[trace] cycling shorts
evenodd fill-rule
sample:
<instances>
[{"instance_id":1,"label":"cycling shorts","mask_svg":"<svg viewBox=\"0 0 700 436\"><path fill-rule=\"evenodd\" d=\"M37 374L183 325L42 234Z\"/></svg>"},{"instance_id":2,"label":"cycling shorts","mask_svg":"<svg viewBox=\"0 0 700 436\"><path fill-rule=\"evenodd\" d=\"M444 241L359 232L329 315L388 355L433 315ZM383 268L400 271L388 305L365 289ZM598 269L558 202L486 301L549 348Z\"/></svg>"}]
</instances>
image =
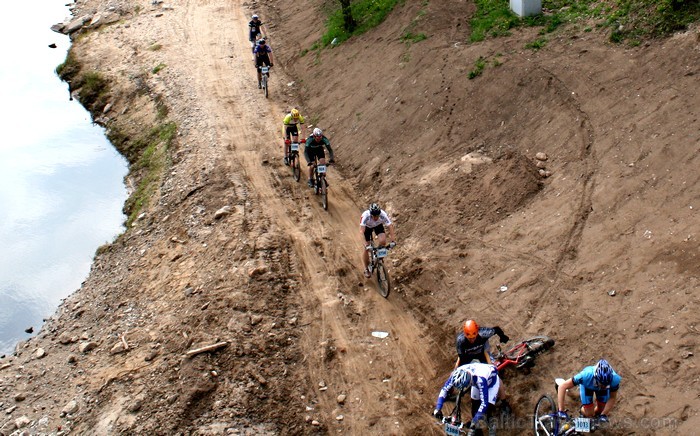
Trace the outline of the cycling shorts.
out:
<instances>
[{"instance_id":1,"label":"cycling shorts","mask_svg":"<svg viewBox=\"0 0 700 436\"><path fill-rule=\"evenodd\" d=\"M291 125L286 125L285 128L285 133L287 138L291 136L298 136L298 129L297 124L293 124Z\"/></svg>"},{"instance_id":2,"label":"cycling shorts","mask_svg":"<svg viewBox=\"0 0 700 436\"><path fill-rule=\"evenodd\" d=\"M307 163L312 163L316 159L320 160L325 158L325 154L324 147L305 147L305 156L307 160Z\"/></svg>"},{"instance_id":3,"label":"cycling shorts","mask_svg":"<svg viewBox=\"0 0 700 436\"><path fill-rule=\"evenodd\" d=\"M604 390L593 390L585 388L583 385L579 385L580 391L580 396L581 402L583 406L589 405L593 403L593 397L595 396L596 401L600 403L607 403L610 395L610 391L608 389Z\"/></svg>"},{"instance_id":4,"label":"cycling shorts","mask_svg":"<svg viewBox=\"0 0 700 436\"><path fill-rule=\"evenodd\" d=\"M370 242L372 238L372 233L374 232L377 236L386 232L385 231L383 225L383 224L381 224L377 226L372 228L368 227L365 227L364 233L366 242Z\"/></svg>"}]
</instances>

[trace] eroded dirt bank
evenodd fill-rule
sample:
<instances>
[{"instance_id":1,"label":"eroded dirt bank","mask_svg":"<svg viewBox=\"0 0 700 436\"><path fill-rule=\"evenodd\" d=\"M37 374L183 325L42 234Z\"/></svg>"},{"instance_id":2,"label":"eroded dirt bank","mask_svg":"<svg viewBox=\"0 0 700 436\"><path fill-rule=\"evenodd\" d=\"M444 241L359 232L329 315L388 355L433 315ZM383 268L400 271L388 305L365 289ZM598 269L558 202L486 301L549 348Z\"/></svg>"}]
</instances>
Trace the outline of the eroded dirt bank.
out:
<instances>
[{"instance_id":1,"label":"eroded dirt bank","mask_svg":"<svg viewBox=\"0 0 700 436\"><path fill-rule=\"evenodd\" d=\"M121 20L89 30L74 40L74 53L85 69L97 71L110 81L109 111L98 116L124 139L171 120L179 126L153 204L113 246L97 255L90 277L35 337L0 362L1 433L11 434L18 424L31 433L120 434L440 434L428 415L438 390L453 361L453 337L461 320L473 316L485 325L501 325L513 339L545 333L558 342L529 375L512 372L503 374L518 417L525 419L541 393L550 392L554 376L568 376L604 355L624 377L616 417L622 434L691 434L698 424L697 291L700 272L697 210L700 206L698 106L699 40L696 30L632 49L606 45L601 34L562 32L536 53L523 47L537 36L535 28L475 45L466 44L471 3L439 1L401 4L380 27L335 49L303 54L321 34L319 2L241 2L176 0L166 5L123 0L112 3L89 0L77 3L76 16L117 11ZM330 207L327 213L304 185L295 183L279 158L280 119L293 103L332 139L339 164L332 169ZM389 269L397 288L386 301L359 274L357 219L368 202L376 199L395 217L400 240ZM253 6L268 23L277 60L268 101L256 88L245 27ZM427 32L429 38L413 45L400 41L408 25ZM480 55L488 62L483 74L472 81L466 77ZM547 178L539 175L535 153L546 153ZM224 341L225 347L187 357L186 352ZM372 338L374 329L390 332L387 339Z\"/></svg>"}]
</instances>

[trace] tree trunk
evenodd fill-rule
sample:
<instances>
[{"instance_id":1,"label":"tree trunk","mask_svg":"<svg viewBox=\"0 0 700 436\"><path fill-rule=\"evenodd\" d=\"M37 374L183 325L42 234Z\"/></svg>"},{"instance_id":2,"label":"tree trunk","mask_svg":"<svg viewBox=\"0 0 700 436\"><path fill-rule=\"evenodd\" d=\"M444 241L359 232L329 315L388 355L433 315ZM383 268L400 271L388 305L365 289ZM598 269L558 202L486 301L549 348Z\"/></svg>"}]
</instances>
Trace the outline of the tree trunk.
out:
<instances>
[{"instance_id":1,"label":"tree trunk","mask_svg":"<svg viewBox=\"0 0 700 436\"><path fill-rule=\"evenodd\" d=\"M344 27L347 32L352 33L356 27L356 23L352 15L350 4L350 0L339 0L341 6L344 19Z\"/></svg>"}]
</instances>

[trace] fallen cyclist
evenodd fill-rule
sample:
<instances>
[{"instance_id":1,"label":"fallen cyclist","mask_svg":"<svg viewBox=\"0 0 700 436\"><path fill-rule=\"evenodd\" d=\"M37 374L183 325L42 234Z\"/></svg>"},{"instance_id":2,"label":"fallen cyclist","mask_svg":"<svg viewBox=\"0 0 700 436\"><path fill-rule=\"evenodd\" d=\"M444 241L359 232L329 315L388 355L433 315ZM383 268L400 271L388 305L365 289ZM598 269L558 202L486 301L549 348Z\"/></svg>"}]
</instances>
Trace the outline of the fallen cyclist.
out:
<instances>
[{"instance_id":1,"label":"fallen cyclist","mask_svg":"<svg viewBox=\"0 0 700 436\"><path fill-rule=\"evenodd\" d=\"M495 436L495 423L489 420L495 407L501 383L497 369L492 365L481 363L471 363L460 366L452 372L440 391L433 414L436 419L443 419L442 407L452 388L460 390L470 388L472 419L470 425L470 430L476 430L481 420L488 425L489 436Z\"/></svg>"}]
</instances>

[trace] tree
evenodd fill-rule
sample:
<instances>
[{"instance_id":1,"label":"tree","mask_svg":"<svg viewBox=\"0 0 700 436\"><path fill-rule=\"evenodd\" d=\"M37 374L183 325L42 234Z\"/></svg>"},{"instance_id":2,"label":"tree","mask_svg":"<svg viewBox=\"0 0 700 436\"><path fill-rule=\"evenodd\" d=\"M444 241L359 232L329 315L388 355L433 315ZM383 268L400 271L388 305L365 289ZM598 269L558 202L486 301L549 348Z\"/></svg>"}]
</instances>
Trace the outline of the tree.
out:
<instances>
[{"instance_id":1,"label":"tree","mask_svg":"<svg viewBox=\"0 0 700 436\"><path fill-rule=\"evenodd\" d=\"M350 0L338 0L341 5L344 21L344 27L345 31L351 34L355 29L357 25L352 15L350 4Z\"/></svg>"}]
</instances>

